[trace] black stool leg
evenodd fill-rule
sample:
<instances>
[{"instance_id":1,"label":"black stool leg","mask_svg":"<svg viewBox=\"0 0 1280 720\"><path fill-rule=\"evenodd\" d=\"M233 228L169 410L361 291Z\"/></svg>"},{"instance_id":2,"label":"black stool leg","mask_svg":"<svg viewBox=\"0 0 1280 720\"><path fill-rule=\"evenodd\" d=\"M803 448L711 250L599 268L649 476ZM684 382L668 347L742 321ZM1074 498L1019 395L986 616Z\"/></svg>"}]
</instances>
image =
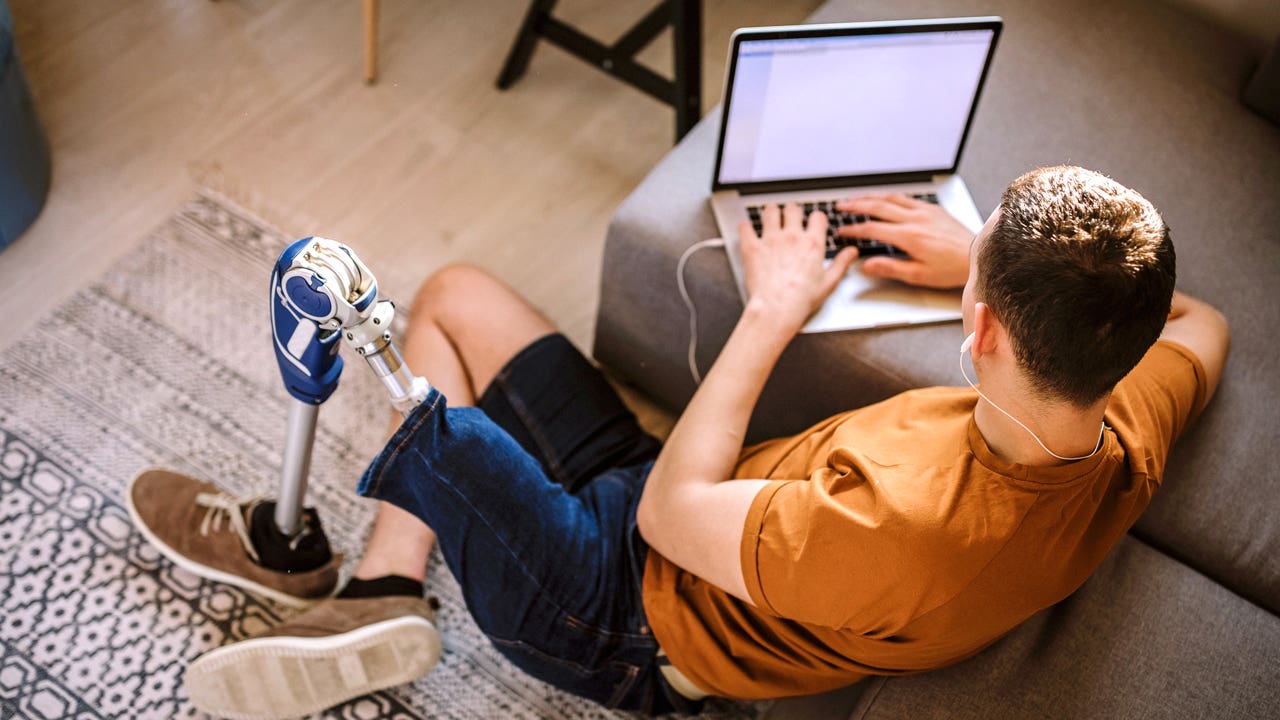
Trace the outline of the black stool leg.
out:
<instances>
[{"instance_id":1,"label":"black stool leg","mask_svg":"<svg viewBox=\"0 0 1280 720\"><path fill-rule=\"evenodd\" d=\"M507 89L523 76L527 69L531 56L539 38L542 24L545 18L549 16L558 0L533 0L523 22L497 81L497 87L503 90Z\"/></svg>"},{"instance_id":2,"label":"black stool leg","mask_svg":"<svg viewBox=\"0 0 1280 720\"><path fill-rule=\"evenodd\" d=\"M675 132L677 142L700 120L701 87L702 0L671 0L673 33L674 67L674 91L671 101L674 107L676 125Z\"/></svg>"}]
</instances>

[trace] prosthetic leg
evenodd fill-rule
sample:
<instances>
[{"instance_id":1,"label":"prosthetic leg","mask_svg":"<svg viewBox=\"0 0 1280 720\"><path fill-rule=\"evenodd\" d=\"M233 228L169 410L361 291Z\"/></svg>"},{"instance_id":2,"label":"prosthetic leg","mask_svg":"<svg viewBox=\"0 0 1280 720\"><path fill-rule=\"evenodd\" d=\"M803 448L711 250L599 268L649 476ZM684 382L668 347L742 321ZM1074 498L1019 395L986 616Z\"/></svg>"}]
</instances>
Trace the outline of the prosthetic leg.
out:
<instances>
[{"instance_id":1,"label":"prosthetic leg","mask_svg":"<svg viewBox=\"0 0 1280 720\"><path fill-rule=\"evenodd\" d=\"M163 555L203 576L237 584L283 602L321 600L314 608L264 634L205 652L189 666L183 678L185 692L197 708L219 717L260 718L300 717L377 690L415 680L429 672L441 656L442 648L430 602L398 593L343 596L321 601L338 580L336 563L315 511L303 506L319 407L336 390L344 362L338 353L341 340L363 356L385 386L393 407L406 414L427 397L429 385L406 368L392 338L393 303L377 300L377 284L369 271L346 245L313 236L293 243L278 257L270 282L271 322L275 356L291 401L278 502L244 501L219 492L201 492L181 514L186 531L164 532L165 537L190 538L202 504L235 527L207 534L199 550L208 556L210 547L223 551L201 563L170 547L153 531ZM189 495L212 484L157 470L150 485L180 489ZM230 563L218 562L242 545L256 567L237 557ZM298 593L280 588L297 579L307 592ZM131 510L144 533L150 525ZM201 523L207 530L210 514Z\"/></svg>"},{"instance_id":2,"label":"prosthetic leg","mask_svg":"<svg viewBox=\"0 0 1280 720\"><path fill-rule=\"evenodd\" d=\"M276 359L287 391L293 399L289 412L280 488L273 519L279 536L290 540L288 547L297 548L296 539L307 532L303 508L319 406L336 390L344 363L338 352L340 339L362 356L386 388L392 407L406 415L426 397L430 388L426 380L410 372L393 340L391 327L396 308L390 300L377 300L377 282L369 270L347 246L332 240L310 236L292 243L279 257L272 273L270 294L272 332Z\"/></svg>"}]
</instances>

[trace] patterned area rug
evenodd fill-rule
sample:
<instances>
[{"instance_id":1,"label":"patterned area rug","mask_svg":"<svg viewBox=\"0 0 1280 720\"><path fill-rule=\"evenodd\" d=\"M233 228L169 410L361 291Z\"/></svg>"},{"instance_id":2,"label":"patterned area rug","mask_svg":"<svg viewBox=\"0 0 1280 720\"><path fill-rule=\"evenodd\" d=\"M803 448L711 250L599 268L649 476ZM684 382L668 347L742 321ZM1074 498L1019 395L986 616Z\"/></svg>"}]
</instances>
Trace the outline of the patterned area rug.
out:
<instances>
[{"instance_id":1,"label":"patterned area rug","mask_svg":"<svg viewBox=\"0 0 1280 720\"><path fill-rule=\"evenodd\" d=\"M180 686L187 663L202 652L283 621L292 611L231 587L200 580L163 559L133 530L121 500L126 483L145 467L163 467L217 482L236 494L275 494L288 402L275 367L268 328L267 287L271 265L289 238L209 192L186 205L96 284L71 298L0 355L0 718L197 717ZM441 662L427 678L333 708L326 718L608 718L616 715L526 677L492 649L468 615L456 584L437 556L431 563L426 586L443 601L439 621L446 651ZM362 546L374 505L354 494L355 481L382 444L388 408L381 386L356 358L349 357L340 389L321 409L308 498L320 511L336 549L346 553L349 571ZM759 707L717 702L707 714L723 718L755 718Z\"/></svg>"}]
</instances>

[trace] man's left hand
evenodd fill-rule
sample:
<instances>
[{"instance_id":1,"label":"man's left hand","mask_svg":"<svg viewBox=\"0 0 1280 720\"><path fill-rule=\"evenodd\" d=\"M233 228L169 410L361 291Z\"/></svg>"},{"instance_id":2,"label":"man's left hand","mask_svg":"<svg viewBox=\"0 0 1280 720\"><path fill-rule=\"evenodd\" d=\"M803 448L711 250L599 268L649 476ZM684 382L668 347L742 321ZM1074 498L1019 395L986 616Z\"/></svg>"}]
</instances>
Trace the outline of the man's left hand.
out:
<instances>
[{"instance_id":1,"label":"man's left hand","mask_svg":"<svg viewBox=\"0 0 1280 720\"><path fill-rule=\"evenodd\" d=\"M839 211L867 215L874 219L841 227L837 232L843 237L860 237L893 245L909 255L909 259L882 257L869 258L863 265L862 272L869 276L892 279L914 285L936 288L958 288L965 285L969 270L968 250L975 235L940 206L898 194L869 194L855 197L837 204Z\"/></svg>"}]
</instances>

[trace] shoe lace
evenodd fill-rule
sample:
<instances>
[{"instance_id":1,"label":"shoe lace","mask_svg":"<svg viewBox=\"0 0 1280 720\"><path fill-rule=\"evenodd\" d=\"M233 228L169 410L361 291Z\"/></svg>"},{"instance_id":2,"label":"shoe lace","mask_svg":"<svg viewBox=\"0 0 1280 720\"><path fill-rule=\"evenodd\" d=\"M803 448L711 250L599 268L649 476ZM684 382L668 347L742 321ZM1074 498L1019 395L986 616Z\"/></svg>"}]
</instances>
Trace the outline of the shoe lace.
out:
<instances>
[{"instance_id":1,"label":"shoe lace","mask_svg":"<svg viewBox=\"0 0 1280 720\"><path fill-rule=\"evenodd\" d=\"M197 505L207 508L200 526L201 536L207 536L211 529L215 532L221 531L224 518L239 538L246 552L255 563L260 562L258 554L251 541L242 508L259 502L262 498L256 497L245 499L235 497L225 493L201 493L196 496L195 501Z\"/></svg>"}]
</instances>

